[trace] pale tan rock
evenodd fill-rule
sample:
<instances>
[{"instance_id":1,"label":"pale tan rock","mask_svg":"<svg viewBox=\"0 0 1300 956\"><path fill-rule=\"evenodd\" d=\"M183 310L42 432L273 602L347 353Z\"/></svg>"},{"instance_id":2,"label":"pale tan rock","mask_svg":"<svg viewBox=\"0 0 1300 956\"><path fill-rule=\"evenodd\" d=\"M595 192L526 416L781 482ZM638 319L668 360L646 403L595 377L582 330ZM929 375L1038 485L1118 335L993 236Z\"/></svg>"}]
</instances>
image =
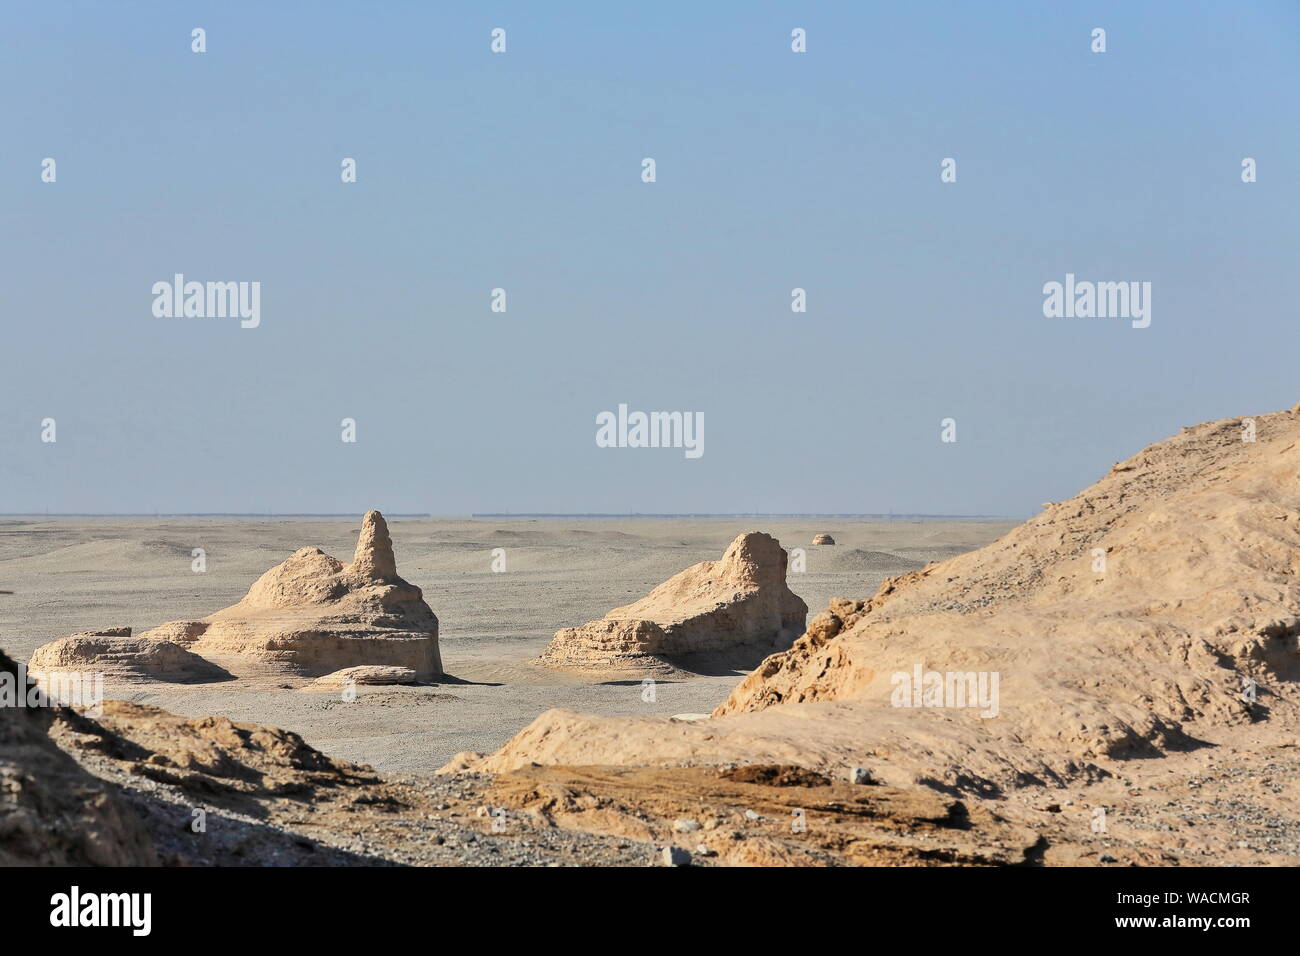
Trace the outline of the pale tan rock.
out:
<instances>
[{"instance_id":1,"label":"pale tan rock","mask_svg":"<svg viewBox=\"0 0 1300 956\"><path fill-rule=\"evenodd\" d=\"M239 603L200 620L171 622L146 633L182 635L193 652L216 662L239 677L278 673L314 677L355 666L370 665L410 668L420 681L442 674L438 643L438 622L419 589L397 575L391 540L384 517L376 510L364 516L353 564L345 565L317 548L305 547L262 575Z\"/></svg>"},{"instance_id":2,"label":"pale tan rock","mask_svg":"<svg viewBox=\"0 0 1300 956\"><path fill-rule=\"evenodd\" d=\"M696 655L725 655L740 651L786 646L803 628L808 606L786 585L786 553L774 537L753 531L736 537L719 561L705 561L675 575L635 603L612 610L602 619L582 626L559 630L538 661L544 665L571 668L666 670Z\"/></svg>"},{"instance_id":3,"label":"pale tan rock","mask_svg":"<svg viewBox=\"0 0 1300 956\"><path fill-rule=\"evenodd\" d=\"M46 686L48 676L58 674L97 674L107 681L162 681L182 683L219 680L231 676L220 668L175 643L143 637L129 637L131 628L117 628L102 633L85 632L58 639L35 649L28 663L28 670L41 686Z\"/></svg>"},{"instance_id":4,"label":"pale tan rock","mask_svg":"<svg viewBox=\"0 0 1300 956\"><path fill-rule=\"evenodd\" d=\"M414 669L407 667L362 665L339 670L316 679L309 687L322 689L343 687L349 684L364 685L397 685L410 684L416 682L416 673Z\"/></svg>"},{"instance_id":5,"label":"pale tan rock","mask_svg":"<svg viewBox=\"0 0 1300 956\"><path fill-rule=\"evenodd\" d=\"M380 512L372 510L364 516L361 530L352 565L353 572L376 581L389 581L397 578L395 557L390 536L385 522Z\"/></svg>"},{"instance_id":6,"label":"pale tan rock","mask_svg":"<svg viewBox=\"0 0 1300 956\"><path fill-rule=\"evenodd\" d=\"M824 533L819 533L812 538L812 546L832 546L837 544L830 534Z\"/></svg>"},{"instance_id":7,"label":"pale tan rock","mask_svg":"<svg viewBox=\"0 0 1300 956\"><path fill-rule=\"evenodd\" d=\"M1202 733L1234 733L1259 721L1300 727L1300 651L1300 419L1289 411L1257 416L1257 442L1243 442L1238 418L1198 425L1141 451L1071 500L1051 504L1039 515L987 547L887 580L868 601L833 601L791 648L765 659L703 725L652 717L606 718L549 710L472 770L496 772L530 764L689 764L779 760L842 775L857 766L891 786L922 782L988 793L1034 781L1052 784L1100 779L1109 762L1189 751ZM948 691L968 675L998 675L998 705L986 716ZM942 677L941 707L896 694L920 668ZM1258 686L1260 704L1247 699L1242 686Z\"/></svg>"},{"instance_id":8,"label":"pale tan rock","mask_svg":"<svg viewBox=\"0 0 1300 956\"><path fill-rule=\"evenodd\" d=\"M186 648L200 637L206 630L208 626L206 622L200 621L173 621L159 626L141 633L140 637L172 642Z\"/></svg>"}]
</instances>

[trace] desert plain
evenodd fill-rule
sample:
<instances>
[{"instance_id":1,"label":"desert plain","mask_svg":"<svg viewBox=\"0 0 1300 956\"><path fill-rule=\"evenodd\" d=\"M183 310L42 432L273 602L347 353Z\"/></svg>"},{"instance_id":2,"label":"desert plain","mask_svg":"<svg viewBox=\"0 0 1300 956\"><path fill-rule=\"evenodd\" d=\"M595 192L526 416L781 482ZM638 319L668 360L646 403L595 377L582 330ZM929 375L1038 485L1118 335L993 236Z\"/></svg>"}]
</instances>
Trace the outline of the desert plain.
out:
<instances>
[{"instance_id":1,"label":"desert plain","mask_svg":"<svg viewBox=\"0 0 1300 956\"><path fill-rule=\"evenodd\" d=\"M806 570L786 578L814 615L835 596L871 594L885 578L982 546L1018 523L1012 520L716 518L412 518L388 517L399 573L418 587L437 616L445 676L424 687L361 689L356 701L345 704L338 694L288 693L275 680L252 686L242 681L119 688L111 696L195 717L211 715L290 729L330 756L373 766L378 771L434 771L460 751L493 752L546 709L558 707L600 715L658 715L712 712L748 670L733 667L706 674L686 672L655 678L654 695L646 694L642 675L586 673L540 667L534 663L558 629L599 618L611 608L630 602L689 565L717 558L736 534L766 530L788 547L805 549ZM131 627L136 634L166 621L205 615L239 601L257 577L304 545L347 559L357 542L361 510L350 518L0 518L0 647L17 660L26 660L37 647L63 635L109 627ZM813 547L810 540L818 533L831 532L837 545ZM203 549L206 571L193 571L193 549Z\"/></svg>"},{"instance_id":2,"label":"desert plain","mask_svg":"<svg viewBox=\"0 0 1300 956\"><path fill-rule=\"evenodd\" d=\"M1300 856L1300 684L1300 406L1290 410L1192 425L1109 466L1094 483L1025 521L813 518L404 519L370 510L355 520L175 518L5 518L0 535L0 679L25 661L109 675L102 713L67 707L7 708L0 723L0 767L9 787L0 809L0 862L143 864L726 865L1293 865ZM186 821L207 813L213 824L197 832Z\"/></svg>"}]
</instances>

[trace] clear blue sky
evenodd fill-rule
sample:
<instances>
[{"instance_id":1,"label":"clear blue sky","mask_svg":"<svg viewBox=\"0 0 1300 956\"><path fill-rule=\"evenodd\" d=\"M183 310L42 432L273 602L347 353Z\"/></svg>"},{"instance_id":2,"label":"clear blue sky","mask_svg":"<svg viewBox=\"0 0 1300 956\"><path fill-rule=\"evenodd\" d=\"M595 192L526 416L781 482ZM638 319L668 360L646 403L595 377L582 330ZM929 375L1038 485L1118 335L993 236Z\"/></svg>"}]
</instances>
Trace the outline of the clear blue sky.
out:
<instances>
[{"instance_id":1,"label":"clear blue sky","mask_svg":"<svg viewBox=\"0 0 1300 956\"><path fill-rule=\"evenodd\" d=\"M1083 487L1140 447L1200 420L1278 409L1300 400L1297 364L1300 226L1300 5L1293 2L939 3L220 3L6 4L0 14L4 282L0 284L0 511L187 512L535 511L1027 513ZM155 319L150 286L179 271L191 279L261 281L261 328L242 330L235 319ZM1042 285L1065 276L1153 283L1152 323L1043 317ZM595 447L595 415L617 407L704 412L706 453ZM341 158L357 158L359 183L340 183ZM489 53L491 28L508 30L508 53ZM488 311L493 287L508 289L508 313ZM958 160L958 183L939 183L942 158ZM807 29L808 53L789 52L791 28ZM940 419L957 419L958 443L940 443ZM791 288L807 289L808 313L790 312ZM191 28L206 28L208 52L190 53ZM1244 156L1258 159L1258 183L1240 182ZM40 442L42 418L58 420L58 443ZM358 442L340 442L341 418L357 419ZM1092 28L1107 29L1107 53L1089 52ZM658 160L658 182L639 181L644 156ZM57 183L40 182L42 158L57 159Z\"/></svg>"}]
</instances>

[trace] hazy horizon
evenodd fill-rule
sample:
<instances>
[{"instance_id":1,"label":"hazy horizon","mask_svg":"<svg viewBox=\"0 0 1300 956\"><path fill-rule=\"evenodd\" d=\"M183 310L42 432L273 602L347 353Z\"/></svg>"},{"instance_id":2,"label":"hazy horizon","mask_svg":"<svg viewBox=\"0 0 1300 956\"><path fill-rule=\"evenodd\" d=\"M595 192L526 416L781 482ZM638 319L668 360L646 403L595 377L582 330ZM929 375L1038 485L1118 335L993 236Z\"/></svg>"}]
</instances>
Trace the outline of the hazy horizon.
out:
<instances>
[{"instance_id":1,"label":"hazy horizon","mask_svg":"<svg viewBox=\"0 0 1300 956\"><path fill-rule=\"evenodd\" d=\"M877 513L773 513L751 512L716 513L646 513L640 512L616 513L488 512L461 515L421 513L384 513L385 518L391 520L421 519L440 520L467 520L496 518L559 519L602 519L743 518L817 518L840 519L927 520L931 519L1002 520L1029 517L1025 515L984 515ZM362 516L356 513L197 512L17 512L0 514L0 519L23 518L308 518L358 519Z\"/></svg>"}]
</instances>

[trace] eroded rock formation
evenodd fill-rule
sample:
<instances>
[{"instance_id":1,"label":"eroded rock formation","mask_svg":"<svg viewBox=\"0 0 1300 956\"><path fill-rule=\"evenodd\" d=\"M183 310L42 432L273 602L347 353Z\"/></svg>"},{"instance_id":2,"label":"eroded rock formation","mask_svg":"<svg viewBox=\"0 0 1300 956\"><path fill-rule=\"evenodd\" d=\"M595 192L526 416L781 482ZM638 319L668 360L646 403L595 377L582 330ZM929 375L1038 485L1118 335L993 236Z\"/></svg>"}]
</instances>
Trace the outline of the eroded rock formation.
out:
<instances>
[{"instance_id":1,"label":"eroded rock formation","mask_svg":"<svg viewBox=\"0 0 1300 956\"><path fill-rule=\"evenodd\" d=\"M675 575L635 603L611 610L603 619L558 632L539 660L546 666L607 669L652 669L668 667L694 655L724 656L739 651L787 646L803 628L808 606L786 585L786 553L774 537L753 531L736 537L719 561L704 561Z\"/></svg>"},{"instance_id":2,"label":"eroded rock formation","mask_svg":"<svg viewBox=\"0 0 1300 956\"><path fill-rule=\"evenodd\" d=\"M317 548L303 547L281 564L263 574L238 604L197 621L170 622L142 636L185 634L191 651L225 666L234 673L264 670L316 677L351 666L378 665L410 668L422 680L442 673L438 644L438 620L423 598L421 590L398 576L391 540L383 515L372 509L364 517L353 562L347 566Z\"/></svg>"},{"instance_id":3,"label":"eroded rock formation","mask_svg":"<svg viewBox=\"0 0 1300 956\"><path fill-rule=\"evenodd\" d=\"M230 676L221 668L174 642L142 636L131 637L131 628L116 628L98 632L84 632L51 641L34 651L28 663L28 672L44 686L49 676L72 674L97 674L108 680L131 682L141 681L194 682L221 680Z\"/></svg>"},{"instance_id":4,"label":"eroded rock formation","mask_svg":"<svg viewBox=\"0 0 1300 956\"><path fill-rule=\"evenodd\" d=\"M107 680L140 680L197 681L282 674L316 678L349 667L372 666L409 669L418 681L442 674L438 642L438 621L419 588L398 577L391 539L384 518L377 510L365 514L353 562L347 566L317 548L305 547L262 575L239 603L201 619L168 622L133 638L129 628L73 635L42 646L32 653L31 670L101 672Z\"/></svg>"}]
</instances>

